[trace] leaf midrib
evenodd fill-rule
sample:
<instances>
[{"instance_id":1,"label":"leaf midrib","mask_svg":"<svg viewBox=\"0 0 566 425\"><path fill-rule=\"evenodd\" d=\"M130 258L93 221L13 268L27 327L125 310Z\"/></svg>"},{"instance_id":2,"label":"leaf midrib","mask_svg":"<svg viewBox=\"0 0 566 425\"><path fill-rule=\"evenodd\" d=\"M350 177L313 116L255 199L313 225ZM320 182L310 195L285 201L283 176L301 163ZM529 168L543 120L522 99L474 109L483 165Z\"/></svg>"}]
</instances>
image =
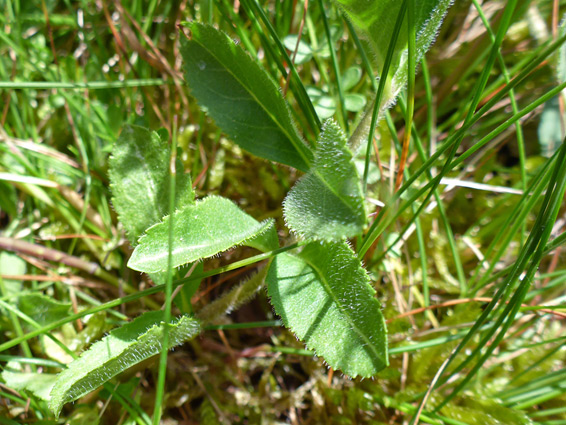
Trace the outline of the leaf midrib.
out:
<instances>
[{"instance_id":1,"label":"leaf midrib","mask_svg":"<svg viewBox=\"0 0 566 425\"><path fill-rule=\"evenodd\" d=\"M379 353L371 340L365 336L363 332L359 328L355 322L351 319L350 315L346 313L346 311L339 300L335 295L327 281L321 271L310 261L304 257L300 257L304 261L318 274L326 290L334 301L338 307L343 316L345 316L348 322L351 326L351 329L355 331L362 340L367 344L366 346L370 347L375 356L380 362L384 363Z\"/></svg>"},{"instance_id":2,"label":"leaf midrib","mask_svg":"<svg viewBox=\"0 0 566 425\"><path fill-rule=\"evenodd\" d=\"M214 58L225 70L229 74L237 81L241 84L241 85L264 111L276 125L287 137L291 142L309 169L311 168L311 160L304 154L303 149L307 149L306 144L302 150L297 144L297 140L288 133L285 128L280 125L279 122L259 100L252 91L249 90L246 84L239 79L229 68L225 66L224 62L217 57L214 52L210 50L203 44L193 37L189 42L193 41L200 46ZM231 48L232 42L228 40ZM227 37L223 32L222 37ZM242 50L241 54L246 54ZM298 143L302 143L299 139Z\"/></svg>"},{"instance_id":3,"label":"leaf midrib","mask_svg":"<svg viewBox=\"0 0 566 425\"><path fill-rule=\"evenodd\" d=\"M316 176L329 190L332 193L340 200L343 205L345 205L348 210L352 212L352 215L357 216L357 212L355 208L351 207L346 201L346 196L343 196L337 192L331 184L317 171L318 167L315 166L311 171L313 176ZM363 202L362 205L363 207Z\"/></svg>"}]
</instances>

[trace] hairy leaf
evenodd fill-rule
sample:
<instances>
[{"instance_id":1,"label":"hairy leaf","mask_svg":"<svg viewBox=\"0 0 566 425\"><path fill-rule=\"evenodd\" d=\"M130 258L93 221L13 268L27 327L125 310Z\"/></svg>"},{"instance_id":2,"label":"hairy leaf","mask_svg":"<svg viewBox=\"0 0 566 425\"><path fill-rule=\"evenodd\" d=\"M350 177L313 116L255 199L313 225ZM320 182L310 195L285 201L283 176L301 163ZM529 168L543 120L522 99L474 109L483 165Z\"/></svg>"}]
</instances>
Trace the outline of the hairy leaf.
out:
<instances>
[{"instance_id":1,"label":"hairy leaf","mask_svg":"<svg viewBox=\"0 0 566 425\"><path fill-rule=\"evenodd\" d=\"M347 146L347 141L339 126L334 121L326 121L317 144L314 164L310 171L292 188L284 202L284 209L285 219L289 228L294 232L306 238L329 240L337 240L348 237L352 237L361 233L366 222L366 217L360 180L353 160L353 156Z\"/></svg>"},{"instance_id":2,"label":"hairy leaf","mask_svg":"<svg viewBox=\"0 0 566 425\"><path fill-rule=\"evenodd\" d=\"M345 242L324 243L319 241L308 244L297 256L285 253L279 255L274 259L267 276L268 292L275 310L286 326L319 355L334 369L339 369L351 377L361 376L368 377L372 376L388 365L386 333L386 329L379 302L374 298L375 292L370 284L368 276L354 253Z\"/></svg>"},{"instance_id":3,"label":"hairy leaf","mask_svg":"<svg viewBox=\"0 0 566 425\"><path fill-rule=\"evenodd\" d=\"M365 0L334 0L343 9L354 24L366 34L373 48L379 71L383 67L389 44L402 3L398 0L374 0L369 2ZM416 33L416 55L415 62L418 63L433 42L452 0L420 0L415 2L415 7L413 11L415 17ZM393 77L389 96L386 103L394 100L397 95L407 82L407 57L408 39L407 22L406 17L399 35L391 68Z\"/></svg>"},{"instance_id":4,"label":"hairy leaf","mask_svg":"<svg viewBox=\"0 0 566 425\"><path fill-rule=\"evenodd\" d=\"M183 58L187 81L193 94L201 105L205 107L218 126L238 145L257 156L279 162L306 171L310 165L312 154L301 138L291 118L289 108L278 87L266 71L243 50L234 43L227 35L211 26L191 22L188 26L191 32L190 40L182 38L181 51Z\"/></svg>"},{"instance_id":5,"label":"hairy leaf","mask_svg":"<svg viewBox=\"0 0 566 425\"><path fill-rule=\"evenodd\" d=\"M68 368L59 374L51 393L49 408L58 416L64 404L75 400L87 394L128 368L160 352L163 335L162 321L164 312L160 311L146 313L115 330L98 342L94 344L77 359L69 364ZM199 321L189 316L183 316L172 320L169 326L169 348L175 347L199 334L201 330Z\"/></svg>"},{"instance_id":6,"label":"hairy leaf","mask_svg":"<svg viewBox=\"0 0 566 425\"><path fill-rule=\"evenodd\" d=\"M271 250L266 246L273 242L268 232L273 225L273 220L267 220L260 223L244 212L228 199L216 196L210 196L180 210L175 213L174 221L172 254L174 267L215 255L237 245L247 245L262 250ZM168 265L169 217L165 217L162 222L153 226L142 236L129 261L128 266L132 269L149 273L166 271Z\"/></svg>"},{"instance_id":7,"label":"hairy leaf","mask_svg":"<svg viewBox=\"0 0 566 425\"><path fill-rule=\"evenodd\" d=\"M205 324L212 323L220 317L231 312L244 304L254 297L259 290L265 283L267 268L263 268L250 278L221 296L213 302L208 304L197 313L197 317Z\"/></svg>"},{"instance_id":8,"label":"hairy leaf","mask_svg":"<svg viewBox=\"0 0 566 425\"><path fill-rule=\"evenodd\" d=\"M159 221L168 213L170 147L166 141L162 140L157 132L152 132L142 127L130 125L125 127L115 144L109 162L109 173L113 197L113 204L132 244L136 244L138 237L148 228ZM176 208L195 202L189 174L184 174L182 163L178 160L176 166L177 171L176 184Z\"/></svg>"}]
</instances>

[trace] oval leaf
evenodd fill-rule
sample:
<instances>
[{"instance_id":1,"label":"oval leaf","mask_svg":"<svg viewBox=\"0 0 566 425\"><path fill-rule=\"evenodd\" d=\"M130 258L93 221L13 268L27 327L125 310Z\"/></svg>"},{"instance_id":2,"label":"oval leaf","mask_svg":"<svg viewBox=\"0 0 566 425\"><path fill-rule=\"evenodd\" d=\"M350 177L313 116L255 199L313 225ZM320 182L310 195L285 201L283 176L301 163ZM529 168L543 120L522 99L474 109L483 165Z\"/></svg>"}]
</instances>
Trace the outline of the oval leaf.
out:
<instances>
[{"instance_id":1,"label":"oval leaf","mask_svg":"<svg viewBox=\"0 0 566 425\"><path fill-rule=\"evenodd\" d=\"M224 33L211 26L197 23L188 23L191 34L190 40L182 39L181 48L186 76L192 94L202 106L206 107L218 126L237 144L251 153L260 157L283 163L304 171L308 170L312 156L310 150L303 142L291 118L289 108L278 87L266 71L259 66L246 52L239 47Z\"/></svg>"},{"instance_id":2,"label":"oval leaf","mask_svg":"<svg viewBox=\"0 0 566 425\"><path fill-rule=\"evenodd\" d=\"M268 292L276 312L281 318L284 324L294 332L296 336L319 355L334 369L338 369L352 377L371 377L388 365L386 334L386 329L379 302L374 297L375 293L365 272L355 254L349 247L346 242L332 243L313 242L305 247L297 256L285 253L279 255L274 259L267 276Z\"/></svg>"},{"instance_id":3,"label":"oval leaf","mask_svg":"<svg viewBox=\"0 0 566 425\"><path fill-rule=\"evenodd\" d=\"M98 342L94 344L77 359L70 363L67 369L60 373L51 392L51 399L48 407L58 416L64 404L75 400L87 394L128 368L161 352L161 346L163 337L162 310L144 314L115 330ZM169 326L169 348L175 347L199 334L201 330L199 321L189 316L183 316L172 320Z\"/></svg>"},{"instance_id":4,"label":"oval leaf","mask_svg":"<svg viewBox=\"0 0 566 425\"><path fill-rule=\"evenodd\" d=\"M345 136L338 125L332 121L327 121L323 127L317 146L314 164L310 171L298 181L289 193L284 202L284 214L287 225L294 232L306 238L329 240L338 240L343 238L356 236L361 233L366 222L366 218L360 180L354 163L352 154L348 148Z\"/></svg>"},{"instance_id":5,"label":"oval leaf","mask_svg":"<svg viewBox=\"0 0 566 425\"><path fill-rule=\"evenodd\" d=\"M120 136L113 147L112 155L109 161L109 173L113 197L113 204L132 244L136 243L139 236L148 228L162 219L168 212L168 208L170 147L168 143L160 138L157 132L152 132L142 127L132 125L124 127ZM180 208L184 205L194 203L194 195L189 174L184 174L182 164L178 159L177 163L176 192L176 207Z\"/></svg>"},{"instance_id":6,"label":"oval leaf","mask_svg":"<svg viewBox=\"0 0 566 425\"><path fill-rule=\"evenodd\" d=\"M172 255L174 267L215 255L237 245L247 245L262 250L275 249L266 245L274 242L270 230L273 226L273 220L267 220L261 223L244 212L230 200L216 196L210 196L175 213L174 221ZM127 265L132 269L148 273L163 272L168 268L169 217L165 217L163 221L148 229L145 235L141 237Z\"/></svg>"}]
</instances>

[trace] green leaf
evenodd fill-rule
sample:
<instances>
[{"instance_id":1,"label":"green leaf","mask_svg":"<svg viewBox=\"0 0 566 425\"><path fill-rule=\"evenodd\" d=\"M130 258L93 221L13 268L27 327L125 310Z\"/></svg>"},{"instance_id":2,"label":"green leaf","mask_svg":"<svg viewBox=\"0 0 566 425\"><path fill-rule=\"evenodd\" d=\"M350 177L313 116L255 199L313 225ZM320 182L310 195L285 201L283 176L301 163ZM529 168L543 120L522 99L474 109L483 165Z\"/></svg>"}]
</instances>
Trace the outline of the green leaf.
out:
<instances>
[{"instance_id":1,"label":"green leaf","mask_svg":"<svg viewBox=\"0 0 566 425\"><path fill-rule=\"evenodd\" d=\"M170 146L166 141L161 139L157 132L152 132L142 127L130 125L124 128L113 149L112 156L109 161L109 173L113 197L113 204L124 227L131 243L135 245L139 236L148 228L161 220L168 212ZM176 182L176 207L180 208L185 205L194 203L194 193L192 189L190 175L184 173L182 163L178 160L176 166L177 173Z\"/></svg>"},{"instance_id":2,"label":"green leaf","mask_svg":"<svg viewBox=\"0 0 566 425\"><path fill-rule=\"evenodd\" d=\"M310 171L298 181L289 193L284 202L284 214L287 225L294 232L306 238L329 240L338 240L343 238L356 236L361 233L366 222L366 218L360 180L354 163L352 154L348 148L345 136L338 125L332 121L327 121L324 125L317 146L314 164Z\"/></svg>"},{"instance_id":3,"label":"green leaf","mask_svg":"<svg viewBox=\"0 0 566 425\"><path fill-rule=\"evenodd\" d=\"M60 373L52 390L49 408L58 416L64 404L75 400L87 394L128 368L159 353L161 349L163 330L162 322L163 316L163 311L147 312L119 328L114 330L100 341L94 344L77 359L70 363L67 369ZM201 330L200 323L194 318L187 316L182 316L172 320L169 326L169 348L175 347L199 334Z\"/></svg>"},{"instance_id":4,"label":"green leaf","mask_svg":"<svg viewBox=\"0 0 566 425\"><path fill-rule=\"evenodd\" d=\"M297 256L285 253L279 255L274 259L267 276L268 292L276 312L281 318L286 327L290 329L334 369L338 369L352 377L371 377L388 365L386 329L380 306L365 270L346 242L332 243L313 242L309 244Z\"/></svg>"},{"instance_id":5,"label":"green leaf","mask_svg":"<svg viewBox=\"0 0 566 425\"><path fill-rule=\"evenodd\" d=\"M346 110L353 112L357 112L362 111L366 104L366 99L363 95L356 93L349 93L345 95L345 106Z\"/></svg>"},{"instance_id":6,"label":"green leaf","mask_svg":"<svg viewBox=\"0 0 566 425\"><path fill-rule=\"evenodd\" d=\"M354 87L360 80L362 76L362 71L360 67L356 66L352 66L346 70L342 76L342 80L343 90L347 91Z\"/></svg>"},{"instance_id":7,"label":"green leaf","mask_svg":"<svg viewBox=\"0 0 566 425\"><path fill-rule=\"evenodd\" d=\"M364 32L372 45L379 70L383 69L383 67L389 44L402 3L398 0L374 0L369 2L365 0L335 0L355 25ZM415 63L419 62L434 40L452 0L420 0L415 3L414 13L416 29L416 54ZM391 68L393 76L391 89L386 103L390 103L405 86L407 79L407 59L408 41L407 18L404 22L399 35Z\"/></svg>"},{"instance_id":8,"label":"green leaf","mask_svg":"<svg viewBox=\"0 0 566 425\"><path fill-rule=\"evenodd\" d=\"M191 31L191 39L182 38L181 46L186 78L192 94L198 101L200 105L205 107L218 126L238 145L255 155L291 166L304 171L308 170L313 155L301 138L291 118L290 110L277 85L265 70L225 34L211 26L197 23L189 23L188 27Z\"/></svg>"},{"instance_id":9,"label":"green leaf","mask_svg":"<svg viewBox=\"0 0 566 425\"><path fill-rule=\"evenodd\" d=\"M0 253L0 273L7 275L22 275L26 274L27 264L21 257L10 252L4 251ZM19 294L22 290L23 286L21 281L8 279L3 279L0 286L3 296L6 297ZM1 194L6 192L0 190Z\"/></svg>"},{"instance_id":10,"label":"green leaf","mask_svg":"<svg viewBox=\"0 0 566 425\"><path fill-rule=\"evenodd\" d=\"M237 245L247 245L262 250L266 249L268 244L273 243L268 232L273 225L273 220L267 220L260 223L244 212L231 201L225 198L214 196L210 196L176 212L174 221L172 255L174 267L215 255ZM142 236L129 261L128 266L132 269L149 273L162 272L166 270L168 265L169 219L167 215L162 222L153 226Z\"/></svg>"},{"instance_id":11,"label":"green leaf","mask_svg":"<svg viewBox=\"0 0 566 425\"><path fill-rule=\"evenodd\" d=\"M17 305L19 310L28 316L40 325L44 326L64 318L68 316L71 305L70 303L64 303L39 293L33 294L25 294L18 297Z\"/></svg>"},{"instance_id":12,"label":"green leaf","mask_svg":"<svg viewBox=\"0 0 566 425\"><path fill-rule=\"evenodd\" d=\"M295 59L295 65L299 65L307 62L312 59L312 50L311 46L302 39L300 39ZM294 52L296 47L298 35L292 34L285 37L283 41L284 46L290 51L290 57Z\"/></svg>"},{"instance_id":13,"label":"green leaf","mask_svg":"<svg viewBox=\"0 0 566 425\"><path fill-rule=\"evenodd\" d=\"M49 400L49 394L55 382L56 376L55 374L43 373L36 373L32 372L28 373L22 372L16 372L5 370L0 375L8 387L18 391L25 390L44 400Z\"/></svg>"}]
</instances>

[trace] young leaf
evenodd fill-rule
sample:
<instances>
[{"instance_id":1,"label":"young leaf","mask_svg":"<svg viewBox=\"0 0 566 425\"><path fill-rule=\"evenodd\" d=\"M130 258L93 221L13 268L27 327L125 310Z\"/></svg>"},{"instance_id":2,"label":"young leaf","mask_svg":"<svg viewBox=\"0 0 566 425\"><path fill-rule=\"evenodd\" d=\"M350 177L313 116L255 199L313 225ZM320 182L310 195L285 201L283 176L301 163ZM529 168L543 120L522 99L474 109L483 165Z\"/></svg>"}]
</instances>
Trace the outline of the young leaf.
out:
<instances>
[{"instance_id":1,"label":"young leaf","mask_svg":"<svg viewBox=\"0 0 566 425\"><path fill-rule=\"evenodd\" d=\"M286 327L290 329L333 368L342 370L346 374L352 377L371 377L388 365L387 350L386 329L379 302L374 298L375 292L370 284L368 276L354 253L345 242L328 243L314 242L309 244L297 255L283 253L275 257L267 275L268 292L276 312L281 318Z\"/></svg>"},{"instance_id":2,"label":"young leaf","mask_svg":"<svg viewBox=\"0 0 566 425\"><path fill-rule=\"evenodd\" d=\"M354 24L366 34L373 48L379 71L383 68L390 40L402 3L398 0L374 0L369 2L365 0L334 0L343 9ZM415 3L415 9L411 12L415 15L416 35L416 55L415 62L418 63L433 42L452 0L421 0ZM407 81L407 55L408 39L407 20L405 20L398 37L391 69L393 76L388 98L383 102L387 104L394 100Z\"/></svg>"},{"instance_id":3,"label":"young leaf","mask_svg":"<svg viewBox=\"0 0 566 425\"><path fill-rule=\"evenodd\" d=\"M162 320L163 316L163 311L155 311L146 313L115 330L98 342L94 344L77 359L69 364L68 368L59 374L51 393L49 408L58 416L64 404L75 400L85 395L95 389L126 369L160 352L163 334ZM188 316L173 319L169 325L169 348L175 347L199 334L201 330L199 321Z\"/></svg>"},{"instance_id":4,"label":"young leaf","mask_svg":"<svg viewBox=\"0 0 566 425\"><path fill-rule=\"evenodd\" d=\"M139 236L148 228L162 219L168 212L168 201L170 148L167 142L161 139L157 132L152 132L142 127L130 125L125 127L115 144L109 162L109 173L113 196L113 204L132 244L136 243ZM183 167L181 162L177 160L176 207L180 208L185 205L194 203L194 195L189 174L183 173Z\"/></svg>"},{"instance_id":5,"label":"young leaf","mask_svg":"<svg viewBox=\"0 0 566 425\"><path fill-rule=\"evenodd\" d=\"M210 196L180 210L175 213L174 228L174 239L172 249L173 267L175 267L220 253L234 246L244 244L261 250L269 243L266 234L274 224L271 219L260 223L244 212L228 199L216 196ZM132 269L149 273L166 271L168 265L169 217L165 217L162 222L153 226L142 236L129 261L128 266Z\"/></svg>"},{"instance_id":6,"label":"young leaf","mask_svg":"<svg viewBox=\"0 0 566 425\"><path fill-rule=\"evenodd\" d=\"M197 317L205 324L212 323L220 317L231 312L247 302L256 295L260 288L264 285L266 276L267 268L263 268L250 278L221 296L213 302L208 304L197 313Z\"/></svg>"},{"instance_id":7,"label":"young leaf","mask_svg":"<svg viewBox=\"0 0 566 425\"><path fill-rule=\"evenodd\" d=\"M227 35L211 26L192 22L188 24L191 34L190 39L182 38L181 48L186 74L186 80L190 87L192 95L205 107L218 126L238 145L255 155L291 166L306 172L310 165L312 153L302 140L291 118L289 108L278 87L266 71L261 68L248 54L234 43Z\"/></svg>"},{"instance_id":8,"label":"young leaf","mask_svg":"<svg viewBox=\"0 0 566 425\"><path fill-rule=\"evenodd\" d=\"M284 202L284 214L288 227L294 232L306 238L329 240L338 240L343 238L352 237L361 233L366 222L366 218L360 180L353 160L353 156L348 148L345 136L338 125L332 121L326 121L318 141L313 168L299 180L289 193Z\"/></svg>"}]
</instances>

